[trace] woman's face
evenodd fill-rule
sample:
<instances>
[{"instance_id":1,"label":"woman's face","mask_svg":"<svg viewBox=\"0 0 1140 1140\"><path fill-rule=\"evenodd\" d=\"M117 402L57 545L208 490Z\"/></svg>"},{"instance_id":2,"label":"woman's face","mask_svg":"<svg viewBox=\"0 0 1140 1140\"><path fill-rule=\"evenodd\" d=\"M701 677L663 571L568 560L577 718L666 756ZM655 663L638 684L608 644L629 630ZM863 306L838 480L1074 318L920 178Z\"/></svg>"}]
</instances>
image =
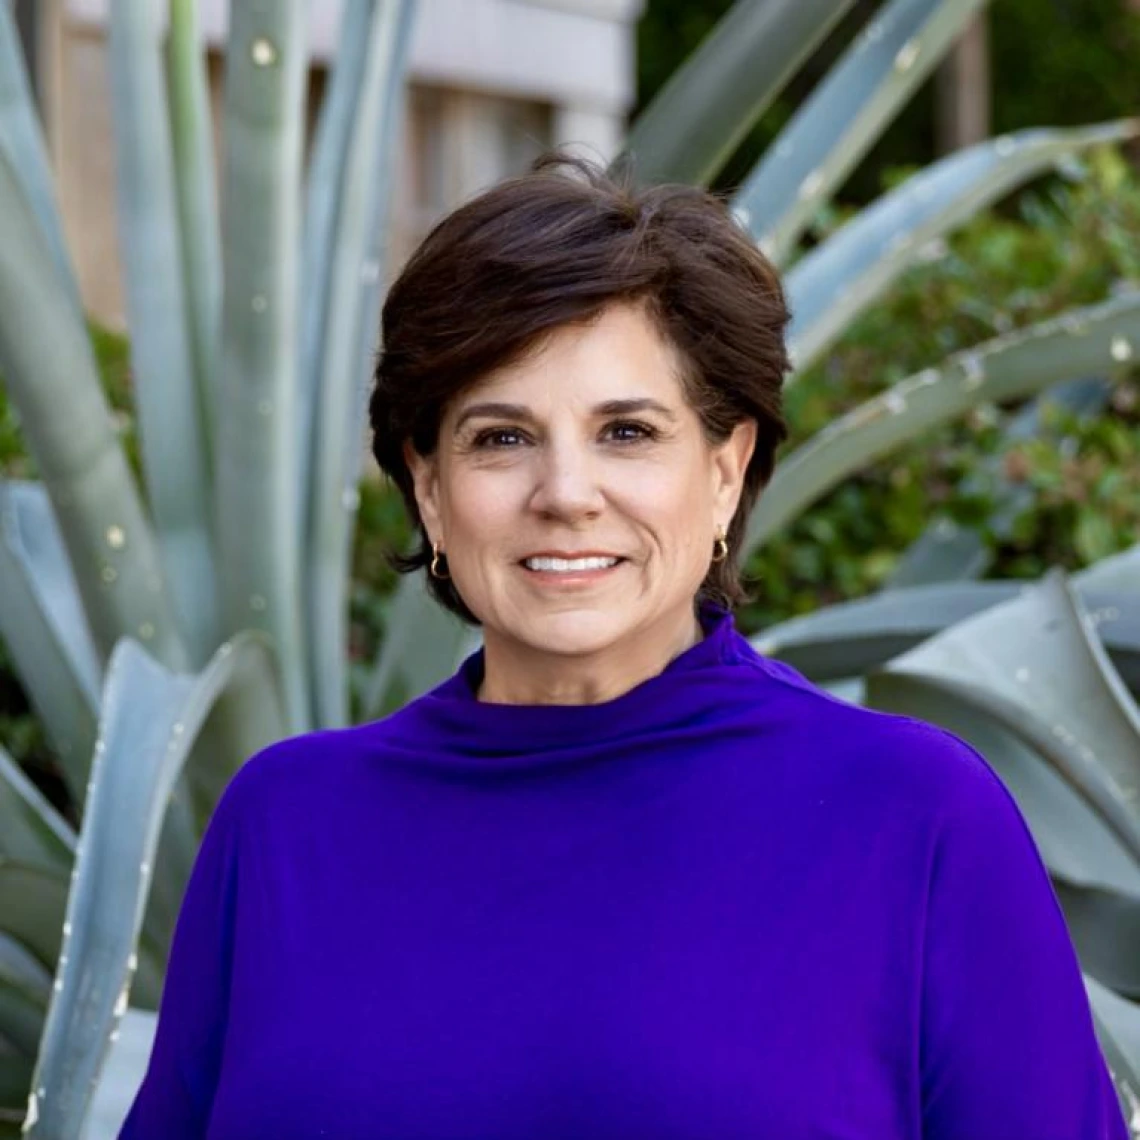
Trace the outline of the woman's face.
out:
<instances>
[{"instance_id":1,"label":"woman's face","mask_svg":"<svg viewBox=\"0 0 1140 1140\"><path fill-rule=\"evenodd\" d=\"M487 654L513 652L528 659L591 656L668 644L693 626L692 601L708 570L718 527L729 527L755 439L755 422L746 420L723 445L710 446L682 391L674 352L640 308L622 304L607 309L592 325L559 329L540 351L496 372L458 396L444 412L436 454L425 458L406 448L427 533L446 553L449 572L467 607L482 621Z\"/></svg>"}]
</instances>

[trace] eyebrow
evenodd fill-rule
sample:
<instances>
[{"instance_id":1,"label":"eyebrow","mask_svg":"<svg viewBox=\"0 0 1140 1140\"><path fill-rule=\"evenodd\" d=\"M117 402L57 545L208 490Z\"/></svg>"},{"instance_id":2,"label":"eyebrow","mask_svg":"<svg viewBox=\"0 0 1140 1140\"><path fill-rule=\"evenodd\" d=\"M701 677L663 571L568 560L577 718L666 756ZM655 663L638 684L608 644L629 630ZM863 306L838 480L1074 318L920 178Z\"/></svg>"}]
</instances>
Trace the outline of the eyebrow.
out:
<instances>
[{"instance_id":1,"label":"eyebrow","mask_svg":"<svg viewBox=\"0 0 1140 1140\"><path fill-rule=\"evenodd\" d=\"M524 405L499 402L486 402L470 405L460 415L455 426L456 432L469 420L479 418L494 418L533 422L535 418L532 412ZM603 402L592 409L593 414L599 417L654 412L672 422L676 422L676 415L669 407L651 398L631 398Z\"/></svg>"}]
</instances>

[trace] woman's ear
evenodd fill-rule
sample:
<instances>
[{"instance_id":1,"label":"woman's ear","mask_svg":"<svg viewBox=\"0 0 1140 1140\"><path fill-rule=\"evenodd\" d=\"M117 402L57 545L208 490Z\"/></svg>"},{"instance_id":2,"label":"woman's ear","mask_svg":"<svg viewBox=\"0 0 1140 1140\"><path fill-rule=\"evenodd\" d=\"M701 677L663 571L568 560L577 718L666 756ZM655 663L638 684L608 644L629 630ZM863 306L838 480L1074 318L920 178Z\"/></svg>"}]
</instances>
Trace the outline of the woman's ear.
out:
<instances>
[{"instance_id":1,"label":"woman's ear","mask_svg":"<svg viewBox=\"0 0 1140 1140\"><path fill-rule=\"evenodd\" d=\"M756 444L758 427L754 418L746 418L736 425L729 437L713 449L713 486L714 508L718 518L723 519L725 527L735 514L743 488L745 475Z\"/></svg>"},{"instance_id":2,"label":"woman's ear","mask_svg":"<svg viewBox=\"0 0 1140 1140\"><path fill-rule=\"evenodd\" d=\"M430 541L443 541L440 522L438 455L423 456L415 448L410 440L406 440L403 446L403 456L413 481L414 492L420 516Z\"/></svg>"}]
</instances>

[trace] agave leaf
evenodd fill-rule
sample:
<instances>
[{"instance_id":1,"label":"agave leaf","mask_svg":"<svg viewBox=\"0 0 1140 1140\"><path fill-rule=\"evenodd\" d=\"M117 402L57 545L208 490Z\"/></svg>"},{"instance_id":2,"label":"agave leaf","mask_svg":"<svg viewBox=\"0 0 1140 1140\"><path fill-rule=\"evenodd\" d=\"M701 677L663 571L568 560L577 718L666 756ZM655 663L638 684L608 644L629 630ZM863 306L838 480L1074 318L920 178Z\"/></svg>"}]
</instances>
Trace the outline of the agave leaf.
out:
<instances>
[{"instance_id":1,"label":"agave leaf","mask_svg":"<svg viewBox=\"0 0 1140 1140\"><path fill-rule=\"evenodd\" d=\"M887 582L882 588L883 592L950 581L960 581L978 579L984 575L992 562L992 557L980 532L972 528L961 526L949 518L941 517L926 530L904 553Z\"/></svg>"},{"instance_id":2,"label":"agave leaf","mask_svg":"<svg viewBox=\"0 0 1140 1140\"><path fill-rule=\"evenodd\" d=\"M1083 759L1072 742L1051 733L1048 725L1012 700L981 686L932 674L890 673L885 670L874 673L866 680L867 705L939 724L969 742L982 754L1012 794L1028 822L1043 859L1051 872L1079 882L1093 882L1124 893L1138 894L1138 837L1135 823L1105 772Z\"/></svg>"},{"instance_id":3,"label":"agave leaf","mask_svg":"<svg viewBox=\"0 0 1140 1140\"><path fill-rule=\"evenodd\" d=\"M194 799L198 830L203 831L221 794L245 759L288 734L285 716L280 676L275 657L271 663L271 684L265 670L242 669L231 676L225 689L218 695L209 717L200 729L186 773Z\"/></svg>"},{"instance_id":4,"label":"agave leaf","mask_svg":"<svg viewBox=\"0 0 1140 1140\"><path fill-rule=\"evenodd\" d=\"M68 297L74 314L82 315L83 309L76 280L67 249L50 171L50 167L10 4L0 4L0 153L5 156L16 174L41 230L49 256L55 267L61 288Z\"/></svg>"},{"instance_id":5,"label":"agave leaf","mask_svg":"<svg viewBox=\"0 0 1140 1140\"><path fill-rule=\"evenodd\" d=\"M461 620L434 601L428 593L422 574L405 575L388 605L385 634L364 702L367 718L374 718L392 711L446 679L472 647L473 633Z\"/></svg>"},{"instance_id":6,"label":"agave leaf","mask_svg":"<svg viewBox=\"0 0 1140 1140\"><path fill-rule=\"evenodd\" d=\"M882 591L865 598L838 604L770 626L751 640L758 652L786 661L818 685L869 673L937 633L974 614L1019 596L1026 584L1012 579L976 582L946 581ZM1125 594L1088 588L1073 579L1117 671L1128 681L1140 664L1140 613Z\"/></svg>"},{"instance_id":7,"label":"agave leaf","mask_svg":"<svg viewBox=\"0 0 1140 1140\"><path fill-rule=\"evenodd\" d=\"M184 278L158 6L151 0L111 0L109 42L116 145L119 228L131 338L131 354L135 396L148 494L179 627L193 667L205 659L218 643L217 590L211 514L211 467L205 428L205 403L196 386Z\"/></svg>"},{"instance_id":8,"label":"agave leaf","mask_svg":"<svg viewBox=\"0 0 1140 1140\"><path fill-rule=\"evenodd\" d=\"M0 966L0 1035L20 1052L25 1058L34 1059L39 1038L42 1032L44 1019L44 1006L26 986L10 980L4 976L2 963Z\"/></svg>"},{"instance_id":9,"label":"agave leaf","mask_svg":"<svg viewBox=\"0 0 1140 1140\"><path fill-rule=\"evenodd\" d=\"M988 141L949 155L918 172L865 209L829 239L803 256L787 274L786 287L793 319L788 332L789 349L798 370L808 367L919 258L925 244L960 224L1019 185L1083 148L1130 139L1140 133L1140 118L1066 130L1032 129Z\"/></svg>"},{"instance_id":10,"label":"agave leaf","mask_svg":"<svg viewBox=\"0 0 1140 1140\"><path fill-rule=\"evenodd\" d=\"M31 1069L30 1063L16 1052L8 1042L0 1037L0 1140L21 1140L22 1135L20 1123L24 1118L23 1105L26 1101ZM16 1109L17 1102L22 1106Z\"/></svg>"},{"instance_id":11,"label":"agave leaf","mask_svg":"<svg viewBox=\"0 0 1140 1140\"><path fill-rule=\"evenodd\" d=\"M53 867L13 859L0 855L0 909L5 933L26 947L44 967L52 968L58 956L62 935L61 918L65 912L68 884L68 873Z\"/></svg>"},{"instance_id":12,"label":"agave leaf","mask_svg":"<svg viewBox=\"0 0 1140 1140\"><path fill-rule=\"evenodd\" d=\"M1140 542L1123 552L1101 559L1091 566L1076 573L1072 578L1084 591L1100 591L1118 593L1140 592Z\"/></svg>"},{"instance_id":13,"label":"agave leaf","mask_svg":"<svg viewBox=\"0 0 1140 1140\"><path fill-rule=\"evenodd\" d=\"M51 973L22 945L5 933L0 932L0 977L17 983L25 988L46 1006L52 983ZM38 1037L35 1045L38 1049Z\"/></svg>"},{"instance_id":14,"label":"agave leaf","mask_svg":"<svg viewBox=\"0 0 1140 1140\"><path fill-rule=\"evenodd\" d=\"M846 177L984 4L984 0L890 0L870 21L844 55L801 106L743 184L735 200L735 209L775 261L783 263L816 211Z\"/></svg>"},{"instance_id":15,"label":"agave leaf","mask_svg":"<svg viewBox=\"0 0 1140 1140\"><path fill-rule=\"evenodd\" d=\"M120 1022L98 1081L79 1140L108 1140L117 1136L135 1098L149 1062L157 1025L157 1014L147 1011L128 1008Z\"/></svg>"},{"instance_id":16,"label":"agave leaf","mask_svg":"<svg viewBox=\"0 0 1140 1140\"><path fill-rule=\"evenodd\" d=\"M1076 882L1058 874L1052 876L1053 887L1064 912L1068 927L1084 970L1119 994L1135 1000L1140 994L1140 872L1134 890L1126 893L1091 883Z\"/></svg>"},{"instance_id":17,"label":"agave leaf","mask_svg":"<svg viewBox=\"0 0 1140 1140\"><path fill-rule=\"evenodd\" d=\"M42 1033L44 1017L50 995L52 982L51 975L37 959L20 943L4 933L0 933L0 1038L9 1042L30 1061L34 1061Z\"/></svg>"},{"instance_id":18,"label":"agave leaf","mask_svg":"<svg viewBox=\"0 0 1140 1140\"><path fill-rule=\"evenodd\" d=\"M388 201L395 142L400 125L405 70L414 6L406 0L371 6L370 20L361 28L346 27L345 33L367 38L369 49L358 91L336 213L318 367L320 400L314 402L311 474L304 544L314 707L318 724L341 727L348 722L347 643L347 589L356 501L354 477L350 492L346 487L346 473L358 474L363 432L363 395L367 389L368 370L359 352L362 322L372 331L378 326L377 287L382 269L377 261L365 262L372 235L382 229Z\"/></svg>"},{"instance_id":19,"label":"agave leaf","mask_svg":"<svg viewBox=\"0 0 1140 1140\"><path fill-rule=\"evenodd\" d=\"M934 519L920 537L904 554L883 589L980 577L992 563L992 554L980 528L960 526L943 514ZM1087 416L1100 414L1111 396L1112 382L1098 377L1087 377L1058 385L1037 396L1010 418L1003 431L1006 442L1053 436L1053 432L1042 416L1046 407L1058 405L1074 413ZM1034 493L1026 484L1014 482L1007 476L998 457L987 457L981 462L987 477L995 482L998 488L997 503L991 525L998 533L1033 499Z\"/></svg>"},{"instance_id":20,"label":"agave leaf","mask_svg":"<svg viewBox=\"0 0 1140 1140\"><path fill-rule=\"evenodd\" d=\"M34 1080L36 1092L29 1114L31 1136L77 1136L111 1034L124 1010L136 964L135 949L167 802L178 782L196 736L221 693L240 675L271 692L276 684L268 639L247 631L220 648L205 669L196 676L173 674L158 664L136 643L124 639L111 658L104 702L103 740L93 767L92 789L80 836L75 879L67 903L66 934Z\"/></svg>"},{"instance_id":21,"label":"agave leaf","mask_svg":"<svg viewBox=\"0 0 1140 1140\"><path fill-rule=\"evenodd\" d=\"M738 0L634 123L623 159L632 154L637 179L643 183L680 182L707 185L766 108L811 52L851 5L852 0Z\"/></svg>"},{"instance_id":22,"label":"agave leaf","mask_svg":"<svg viewBox=\"0 0 1140 1140\"><path fill-rule=\"evenodd\" d=\"M1101 304L1076 310L959 353L937 368L930 368L904 380L835 421L781 461L750 519L745 546L748 551L798 516L808 506L847 477L928 431L958 417L983 400L999 402L1027 397L1055 383L1113 364L1114 357L1140 337L1140 291L1131 291Z\"/></svg>"},{"instance_id":23,"label":"agave leaf","mask_svg":"<svg viewBox=\"0 0 1140 1140\"><path fill-rule=\"evenodd\" d=\"M76 846L76 838L71 828L5 750L0 746L0 855L14 860L48 867L65 874L71 871Z\"/></svg>"},{"instance_id":24,"label":"agave leaf","mask_svg":"<svg viewBox=\"0 0 1140 1140\"><path fill-rule=\"evenodd\" d=\"M179 214L184 290L196 388L203 413L203 432L207 442L212 439L220 398L215 386L218 380L216 366L222 291L220 233L218 218L213 134L204 51L195 0L170 0L170 24L167 73L175 185Z\"/></svg>"},{"instance_id":25,"label":"agave leaf","mask_svg":"<svg viewBox=\"0 0 1140 1140\"><path fill-rule=\"evenodd\" d=\"M1094 612L1090 616L1107 648L1116 670L1134 698L1140 702L1140 616L1132 606L1128 611L1105 615Z\"/></svg>"},{"instance_id":26,"label":"agave leaf","mask_svg":"<svg viewBox=\"0 0 1140 1140\"><path fill-rule=\"evenodd\" d=\"M1025 589L1018 597L988 609L953 626L892 661L868 679L868 701L875 706L907 711L908 692L934 689L946 703L955 701L992 716L1000 725L1053 764L1074 789L1092 805L1140 863L1140 714L1094 633L1082 605L1060 571L1053 571L1038 585ZM1077 879L1104 882L1104 876L1076 875Z\"/></svg>"},{"instance_id":27,"label":"agave leaf","mask_svg":"<svg viewBox=\"0 0 1140 1140\"><path fill-rule=\"evenodd\" d=\"M94 743L101 670L73 575L46 492L39 484L0 481L0 620L0 639L6 644L25 689L61 763L63 774L72 796L81 803L86 785L91 752Z\"/></svg>"},{"instance_id":28,"label":"agave leaf","mask_svg":"<svg viewBox=\"0 0 1140 1140\"><path fill-rule=\"evenodd\" d=\"M360 91L371 42L368 32L377 0L346 0L341 15L341 31L335 62L321 106L307 172L301 277L307 284L300 301L300 396L297 420L296 471L299 505L305 508L311 461L310 449L316 415L337 216ZM297 524L304 526L303 514Z\"/></svg>"},{"instance_id":29,"label":"agave leaf","mask_svg":"<svg viewBox=\"0 0 1140 1140\"><path fill-rule=\"evenodd\" d=\"M86 329L56 275L47 246L8 161L0 153L0 369L21 421L23 436L50 495L97 650L103 660L118 637L128 632L142 637L163 661L176 668L186 657L168 599L152 531L121 448L102 389Z\"/></svg>"},{"instance_id":30,"label":"agave leaf","mask_svg":"<svg viewBox=\"0 0 1140 1140\"><path fill-rule=\"evenodd\" d=\"M1115 1085L1130 1132L1134 1135L1140 1132L1140 1007L1116 994L1093 978L1085 976L1084 980L1099 1041Z\"/></svg>"},{"instance_id":31,"label":"agave leaf","mask_svg":"<svg viewBox=\"0 0 1140 1140\"><path fill-rule=\"evenodd\" d=\"M248 627L265 629L276 643L284 681L291 729L300 733L310 724L302 607L301 554L296 478L296 380L297 246L300 233L299 199L304 119L307 13L302 0L286 0L272 5L234 4L227 50L224 135L223 252L222 382L227 398L226 414L218 419L216 502L226 627L232 632Z\"/></svg>"},{"instance_id":32,"label":"agave leaf","mask_svg":"<svg viewBox=\"0 0 1140 1140\"><path fill-rule=\"evenodd\" d=\"M835 605L773 625L750 640L757 652L784 660L816 683L865 674L922 642L932 635L1001 602L1018 597L1025 585L1015 581L983 581L942 583L902 588Z\"/></svg>"}]
</instances>

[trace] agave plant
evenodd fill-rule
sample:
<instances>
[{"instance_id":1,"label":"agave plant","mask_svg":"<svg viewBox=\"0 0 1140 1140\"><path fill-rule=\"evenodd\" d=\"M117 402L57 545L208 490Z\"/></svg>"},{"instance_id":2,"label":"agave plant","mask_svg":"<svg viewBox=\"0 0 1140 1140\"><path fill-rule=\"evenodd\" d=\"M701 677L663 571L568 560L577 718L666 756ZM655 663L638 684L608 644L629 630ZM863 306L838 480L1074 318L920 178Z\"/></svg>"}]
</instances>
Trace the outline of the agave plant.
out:
<instances>
[{"instance_id":1,"label":"agave plant","mask_svg":"<svg viewBox=\"0 0 1140 1140\"><path fill-rule=\"evenodd\" d=\"M0 634L50 739L82 822L77 835L5 754L0 760L0 1106L33 1137L111 1136L141 1076L173 926L201 830L223 786L249 754L280 735L347 723L345 600L360 458L359 431L376 320L393 125L398 121L412 0L346 0L341 45L306 172L302 167L304 4L232 5L225 97L224 212L214 202L202 51L192 0L170 0L166 46L148 0L111 0L111 44L123 252L146 501L134 484L101 394L8 9L0 3L0 369L41 480L0 484ZM1140 721L1134 699L1140 688L1140 552L1118 557L1067 580L1056 572L1039 584L978 581L986 556L981 538L936 519L881 594L764 630L755 643L852 699L940 721L980 746L1017 796L1051 871L1080 955L1105 1054L1140 1136L1140 910ZM982 5L980 0L887 0L738 190L735 215L786 273L796 379L936 238L1023 182L1090 147L1135 137L1133 120L1069 130L1028 130L951 155L902 183L807 253L800 242L814 216ZM749 525L753 550L847 476L984 401L1029 401L1011 430L1024 430L1047 392L1071 399L1127 361L1140 334L1140 291L1119 295L932 365L842 418L783 461ZM705 182L853 0L741 0L634 126L623 157L640 179ZM406 578L390 600L384 643L367 687L364 716L374 718L446 676L471 645L471 633L429 601L419 581Z\"/></svg>"}]
</instances>

